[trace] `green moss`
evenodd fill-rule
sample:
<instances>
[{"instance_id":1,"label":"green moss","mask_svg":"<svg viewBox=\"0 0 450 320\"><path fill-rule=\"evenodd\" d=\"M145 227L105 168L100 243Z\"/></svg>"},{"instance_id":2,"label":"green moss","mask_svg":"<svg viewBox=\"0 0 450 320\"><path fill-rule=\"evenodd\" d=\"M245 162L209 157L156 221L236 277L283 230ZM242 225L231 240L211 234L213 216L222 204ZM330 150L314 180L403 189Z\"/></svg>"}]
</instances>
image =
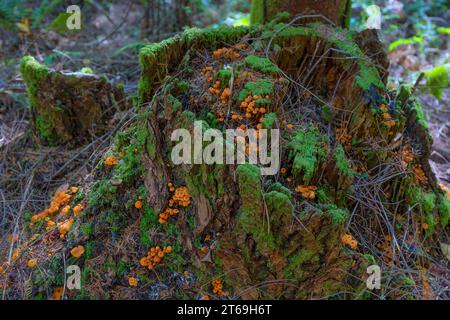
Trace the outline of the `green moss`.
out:
<instances>
[{"instance_id":1,"label":"green moss","mask_svg":"<svg viewBox=\"0 0 450 320\"><path fill-rule=\"evenodd\" d=\"M38 63L32 56L26 56L22 58L20 65L20 71L23 79L27 87L27 95L29 100L31 113L36 114L35 125L37 135L47 144L51 146L55 145L55 142L58 137L54 129L53 115L47 111L39 111L38 93L40 89L40 83L48 76L50 72L47 67Z\"/></svg>"},{"instance_id":2,"label":"green moss","mask_svg":"<svg viewBox=\"0 0 450 320\"><path fill-rule=\"evenodd\" d=\"M185 93L189 90L189 83L185 80L170 76L166 76L163 83L164 90L166 95L169 95L178 96Z\"/></svg>"},{"instance_id":3,"label":"green moss","mask_svg":"<svg viewBox=\"0 0 450 320\"><path fill-rule=\"evenodd\" d=\"M91 190L88 195L88 204L91 209L96 210L102 207L114 206L118 203L116 194L117 190L117 186L112 185L109 180L105 179L106 180L100 180L95 182Z\"/></svg>"},{"instance_id":4,"label":"green moss","mask_svg":"<svg viewBox=\"0 0 450 320\"><path fill-rule=\"evenodd\" d=\"M292 37L301 36L305 37L314 36L318 36L319 34L317 30L313 28L305 27L293 27L289 28L285 28L281 30L278 34L279 37Z\"/></svg>"},{"instance_id":5,"label":"green moss","mask_svg":"<svg viewBox=\"0 0 450 320\"><path fill-rule=\"evenodd\" d=\"M430 235L434 234L437 224L437 222L435 218L432 214L428 214L425 218L425 221L428 225L428 229L427 227L426 233L427 237L432 236Z\"/></svg>"},{"instance_id":6,"label":"green moss","mask_svg":"<svg viewBox=\"0 0 450 320\"><path fill-rule=\"evenodd\" d=\"M275 248L275 241L271 232L267 228L267 220L264 224L264 209L260 178L261 180L260 170L257 166L249 164L242 164L237 167L236 173L241 201L241 206L239 211L238 220L244 231L251 235L256 242L260 251L262 251Z\"/></svg>"},{"instance_id":7,"label":"green moss","mask_svg":"<svg viewBox=\"0 0 450 320\"><path fill-rule=\"evenodd\" d=\"M85 255L86 259L91 259L93 256L94 245L94 241L87 241L86 246Z\"/></svg>"},{"instance_id":8,"label":"green moss","mask_svg":"<svg viewBox=\"0 0 450 320\"><path fill-rule=\"evenodd\" d=\"M234 28L226 27L212 28L195 28L187 29L181 34L158 43L151 44L143 47L140 51L139 59L143 70L138 90L139 100L140 105L150 101L153 97L154 91L163 80L168 73L172 71L174 67L179 65L182 61L186 53L192 48L205 48L216 49L216 47L225 43L231 43L236 41L246 34L251 34L255 31L246 27L236 27Z\"/></svg>"},{"instance_id":9,"label":"green moss","mask_svg":"<svg viewBox=\"0 0 450 320\"><path fill-rule=\"evenodd\" d=\"M229 69L222 69L218 71L216 75L216 80L220 81L221 83L222 88L227 87L233 75L233 71Z\"/></svg>"},{"instance_id":10,"label":"green moss","mask_svg":"<svg viewBox=\"0 0 450 320\"><path fill-rule=\"evenodd\" d=\"M276 191L285 194L290 200L292 197L292 191L288 188L283 185L279 182L274 182L276 183L271 183L268 187L268 191Z\"/></svg>"},{"instance_id":11,"label":"green moss","mask_svg":"<svg viewBox=\"0 0 450 320\"><path fill-rule=\"evenodd\" d=\"M417 101L417 99L410 99L412 100L411 102L407 104L408 110L410 112L411 112L413 117L417 122L420 126L426 130L428 130L429 127L425 117L425 115L421 106L420 102Z\"/></svg>"},{"instance_id":12,"label":"green moss","mask_svg":"<svg viewBox=\"0 0 450 320\"><path fill-rule=\"evenodd\" d=\"M147 152L152 159L155 159L154 137L148 127L146 119L143 120L138 122L124 132L119 132L116 136L115 142L117 151L121 151L123 155L121 159L117 165L113 167L113 178L121 180L127 184L144 173L143 159L144 152Z\"/></svg>"},{"instance_id":13,"label":"green moss","mask_svg":"<svg viewBox=\"0 0 450 320\"><path fill-rule=\"evenodd\" d=\"M405 188L405 196L407 204L408 204L411 206L416 205L416 204L421 202L421 188L415 185L411 185L411 181L409 184L409 187Z\"/></svg>"},{"instance_id":14,"label":"green moss","mask_svg":"<svg viewBox=\"0 0 450 320\"><path fill-rule=\"evenodd\" d=\"M273 103L272 99L267 99L263 98L265 99L259 99L255 101L255 104L258 106L269 105Z\"/></svg>"},{"instance_id":15,"label":"green moss","mask_svg":"<svg viewBox=\"0 0 450 320\"><path fill-rule=\"evenodd\" d=\"M145 206L144 208L144 212L142 216L139 224L140 226L140 243L146 248L150 247L153 243L151 238L149 234L149 231L151 227L157 225L158 221L158 216L154 210Z\"/></svg>"},{"instance_id":16,"label":"green moss","mask_svg":"<svg viewBox=\"0 0 450 320\"><path fill-rule=\"evenodd\" d=\"M361 62L357 64L359 65L358 75L356 77L356 82L359 87L365 91L369 90L372 86L375 86L379 88L384 89L384 85L382 81L381 80L378 70L374 67L373 66L369 66L366 64Z\"/></svg>"},{"instance_id":17,"label":"green moss","mask_svg":"<svg viewBox=\"0 0 450 320\"><path fill-rule=\"evenodd\" d=\"M275 74L279 71L278 70L277 66L272 63L268 58L262 58L257 56L251 55L250 55L245 58L245 63L251 68L255 70L260 71L267 74Z\"/></svg>"},{"instance_id":18,"label":"green moss","mask_svg":"<svg viewBox=\"0 0 450 320\"><path fill-rule=\"evenodd\" d=\"M450 201L447 199L443 197L441 197L439 207L440 222L442 227L445 228L448 224L450 217Z\"/></svg>"},{"instance_id":19,"label":"green moss","mask_svg":"<svg viewBox=\"0 0 450 320\"><path fill-rule=\"evenodd\" d=\"M182 105L181 101L173 96L174 95L169 94L167 97L169 104L165 104L170 106L172 110L170 111L176 112L182 110Z\"/></svg>"},{"instance_id":20,"label":"green moss","mask_svg":"<svg viewBox=\"0 0 450 320\"><path fill-rule=\"evenodd\" d=\"M423 196L422 203L424 212L428 214L432 212L435 206L436 202L436 197L435 193L431 192L429 193L428 193Z\"/></svg>"},{"instance_id":21,"label":"green moss","mask_svg":"<svg viewBox=\"0 0 450 320\"><path fill-rule=\"evenodd\" d=\"M270 224L270 232L272 233L273 245L271 248L274 250L281 250L282 246L287 240L287 236L278 230L280 222L289 220L292 218L294 210L294 206L292 205L290 195L283 192L276 191L272 191L264 195L264 200L267 210L269 216ZM266 230L261 230L267 233L268 228L262 227Z\"/></svg>"},{"instance_id":22,"label":"green moss","mask_svg":"<svg viewBox=\"0 0 450 320\"><path fill-rule=\"evenodd\" d=\"M323 105L322 108L322 113L324 120L328 123L332 121L333 117L330 106L326 105Z\"/></svg>"},{"instance_id":23,"label":"green moss","mask_svg":"<svg viewBox=\"0 0 450 320\"><path fill-rule=\"evenodd\" d=\"M349 216L348 210L339 208L336 205L332 204L328 204L324 206L324 207L326 211L325 211L331 218L333 225L337 226L338 225L342 226L347 220Z\"/></svg>"},{"instance_id":24,"label":"green moss","mask_svg":"<svg viewBox=\"0 0 450 320\"><path fill-rule=\"evenodd\" d=\"M366 261L371 265L373 265L377 264L377 262L374 256L370 254L364 254L364 256L363 256Z\"/></svg>"},{"instance_id":25,"label":"green moss","mask_svg":"<svg viewBox=\"0 0 450 320\"><path fill-rule=\"evenodd\" d=\"M289 279L300 279L303 275L301 268L305 263L312 263L310 262L319 263L319 256L317 253L317 251L305 248L303 248L289 258L289 262L284 271L285 277Z\"/></svg>"},{"instance_id":26,"label":"green moss","mask_svg":"<svg viewBox=\"0 0 450 320\"><path fill-rule=\"evenodd\" d=\"M93 233L93 226L92 222L88 222L83 224L80 226L81 233L86 237L90 237Z\"/></svg>"},{"instance_id":27,"label":"green moss","mask_svg":"<svg viewBox=\"0 0 450 320\"><path fill-rule=\"evenodd\" d=\"M288 145L288 159L293 161L292 170L293 175L298 178L303 174L303 180L305 184L309 184L317 168L318 162L326 156L327 152L324 145L329 141L326 135L322 135L317 128L313 126L309 126L305 131L296 131L293 138Z\"/></svg>"},{"instance_id":28,"label":"green moss","mask_svg":"<svg viewBox=\"0 0 450 320\"><path fill-rule=\"evenodd\" d=\"M350 178L354 178L355 172L350 165L345 155L345 152L341 144L338 144L335 151L334 156L336 162L336 166L340 175L343 175Z\"/></svg>"},{"instance_id":29,"label":"green moss","mask_svg":"<svg viewBox=\"0 0 450 320\"><path fill-rule=\"evenodd\" d=\"M81 73L94 74L93 70L89 67L83 67L80 71Z\"/></svg>"},{"instance_id":30,"label":"green moss","mask_svg":"<svg viewBox=\"0 0 450 320\"><path fill-rule=\"evenodd\" d=\"M319 187L316 193L316 195L318 202L324 204L331 203L333 202L333 198L332 197L329 189L323 186Z\"/></svg>"},{"instance_id":31,"label":"green moss","mask_svg":"<svg viewBox=\"0 0 450 320\"><path fill-rule=\"evenodd\" d=\"M261 96L272 95L273 91L273 82L270 81L266 79L260 79L255 82L249 82L245 84L244 89L242 89L239 93L237 98L239 102L241 102L249 95L256 95Z\"/></svg>"},{"instance_id":32,"label":"green moss","mask_svg":"<svg viewBox=\"0 0 450 320\"><path fill-rule=\"evenodd\" d=\"M27 86L27 91L30 102L30 106L33 108L37 106L37 91L39 87L39 82L48 76L49 72L48 68L44 65L40 64L31 56L26 56L22 58L20 65L20 71L23 78Z\"/></svg>"},{"instance_id":33,"label":"green moss","mask_svg":"<svg viewBox=\"0 0 450 320\"><path fill-rule=\"evenodd\" d=\"M277 126L277 117L275 113L269 113L265 115L262 123L261 124L262 129L275 129Z\"/></svg>"},{"instance_id":34,"label":"green moss","mask_svg":"<svg viewBox=\"0 0 450 320\"><path fill-rule=\"evenodd\" d=\"M36 125L36 132L39 137L47 144L50 146L54 146L55 142L58 137L58 136L54 129L53 119L51 114L45 111L41 111L36 117L35 123Z\"/></svg>"}]
</instances>

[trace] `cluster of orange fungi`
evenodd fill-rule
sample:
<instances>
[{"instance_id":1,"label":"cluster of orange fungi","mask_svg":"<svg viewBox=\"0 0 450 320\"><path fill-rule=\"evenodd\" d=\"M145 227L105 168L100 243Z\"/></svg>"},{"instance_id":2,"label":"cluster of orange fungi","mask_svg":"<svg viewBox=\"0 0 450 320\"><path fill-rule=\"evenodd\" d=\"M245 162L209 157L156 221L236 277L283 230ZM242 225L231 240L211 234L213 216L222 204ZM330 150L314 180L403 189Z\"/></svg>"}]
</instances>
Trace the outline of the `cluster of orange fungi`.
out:
<instances>
[{"instance_id":1,"label":"cluster of orange fungi","mask_svg":"<svg viewBox=\"0 0 450 320\"><path fill-rule=\"evenodd\" d=\"M237 60L241 57L239 53L235 49L231 48L224 48L226 47L215 50L213 53L213 58L217 60L223 58L229 60Z\"/></svg>"},{"instance_id":2,"label":"cluster of orange fungi","mask_svg":"<svg viewBox=\"0 0 450 320\"><path fill-rule=\"evenodd\" d=\"M348 234L344 234L341 238L341 242L344 246L348 246L352 249L354 250L357 248L358 244L357 240L354 239L352 235Z\"/></svg>"},{"instance_id":3,"label":"cluster of orange fungi","mask_svg":"<svg viewBox=\"0 0 450 320\"><path fill-rule=\"evenodd\" d=\"M172 247L170 246L165 247L161 249L159 246L155 246L157 247L151 247L148 251L147 256L144 257L140 259L140 265L149 269L150 270L154 270L155 267L161 263L162 263L163 259L166 254L170 254L172 251Z\"/></svg>"},{"instance_id":4,"label":"cluster of orange fungi","mask_svg":"<svg viewBox=\"0 0 450 320\"><path fill-rule=\"evenodd\" d=\"M414 157L414 156L409 146L407 145L405 145L402 150L401 153L401 159L403 167L405 168L413 161Z\"/></svg>"},{"instance_id":5,"label":"cluster of orange fungi","mask_svg":"<svg viewBox=\"0 0 450 320\"><path fill-rule=\"evenodd\" d=\"M73 186L67 190L61 191L56 192L50 204L50 206L41 212L31 217L31 222L30 226L32 227L34 224L42 219L45 219L46 225L46 231L50 231L56 227L62 239L63 239L74 223L74 219L70 218L60 222L55 222L53 219L59 211L61 214L66 216L70 214L71 207L68 203L73 199L74 194L78 192L78 187ZM72 208L73 216L76 217L82 213L84 209L84 204L79 203Z\"/></svg>"},{"instance_id":6,"label":"cluster of orange fungi","mask_svg":"<svg viewBox=\"0 0 450 320\"><path fill-rule=\"evenodd\" d=\"M159 224L166 224L169 218L175 216L179 213L179 208L173 208L177 206L184 207L188 207L191 202L191 196L186 186L176 187L172 184L174 183L168 182L169 191L173 193L172 197L169 201L169 207L164 209L159 215Z\"/></svg>"},{"instance_id":7,"label":"cluster of orange fungi","mask_svg":"<svg viewBox=\"0 0 450 320\"><path fill-rule=\"evenodd\" d=\"M240 107L240 109L244 110L246 119L251 120L255 118L258 119L258 123L262 123L264 119L264 115L266 112L266 108L262 107L257 107L257 101L260 100L264 99L269 100L271 96L267 95L263 97L259 95L249 95L241 102ZM261 125L257 125L257 129L261 129Z\"/></svg>"},{"instance_id":8,"label":"cluster of orange fungi","mask_svg":"<svg viewBox=\"0 0 450 320\"><path fill-rule=\"evenodd\" d=\"M134 205L136 209L141 209L143 207L143 203L141 198L139 196L139 199L135 201Z\"/></svg>"},{"instance_id":9,"label":"cluster of orange fungi","mask_svg":"<svg viewBox=\"0 0 450 320\"><path fill-rule=\"evenodd\" d=\"M138 279L134 278L135 277L130 277L128 280L129 285L133 287L136 287L138 283Z\"/></svg>"},{"instance_id":10,"label":"cluster of orange fungi","mask_svg":"<svg viewBox=\"0 0 450 320\"><path fill-rule=\"evenodd\" d=\"M223 283L221 279L214 279L212 282L213 289L213 293L218 296L222 296L223 294Z\"/></svg>"},{"instance_id":11,"label":"cluster of orange fungi","mask_svg":"<svg viewBox=\"0 0 450 320\"><path fill-rule=\"evenodd\" d=\"M84 254L85 250L83 246L81 245L74 247L70 252L73 257L77 258L81 257Z\"/></svg>"},{"instance_id":12,"label":"cluster of orange fungi","mask_svg":"<svg viewBox=\"0 0 450 320\"><path fill-rule=\"evenodd\" d=\"M421 165L416 165L413 169L413 178L414 182L419 184L422 185L426 185L428 182L428 180L423 169Z\"/></svg>"},{"instance_id":13,"label":"cluster of orange fungi","mask_svg":"<svg viewBox=\"0 0 450 320\"><path fill-rule=\"evenodd\" d=\"M351 140L352 138L348 131L346 127L342 128L336 128L335 135L336 141L338 141L341 143L345 150L349 150L351 146Z\"/></svg>"},{"instance_id":14,"label":"cluster of orange fungi","mask_svg":"<svg viewBox=\"0 0 450 320\"><path fill-rule=\"evenodd\" d=\"M113 166L117 165L119 161L118 160L117 158L111 155L112 156L108 156L104 161L104 164L108 166Z\"/></svg>"},{"instance_id":15,"label":"cluster of orange fungi","mask_svg":"<svg viewBox=\"0 0 450 320\"><path fill-rule=\"evenodd\" d=\"M390 128L393 128L396 124L395 120L392 119L387 107L385 104L381 104L380 107L381 111L383 112L382 116L385 124ZM389 131L388 135L391 136L395 133L391 130L392 131Z\"/></svg>"},{"instance_id":16,"label":"cluster of orange fungi","mask_svg":"<svg viewBox=\"0 0 450 320\"><path fill-rule=\"evenodd\" d=\"M296 193L297 192L300 193L303 198L311 200L314 200L316 195L315 191L317 190L317 186L300 185L295 188Z\"/></svg>"},{"instance_id":17,"label":"cluster of orange fungi","mask_svg":"<svg viewBox=\"0 0 450 320\"><path fill-rule=\"evenodd\" d=\"M67 204L72 200L74 194L78 191L78 187L72 187L68 190L62 191L57 191L54 196L48 208L47 208L40 213L32 216L30 221L33 223L46 217L54 215L59 212L60 209ZM70 207L67 209L65 210L70 210Z\"/></svg>"}]
</instances>

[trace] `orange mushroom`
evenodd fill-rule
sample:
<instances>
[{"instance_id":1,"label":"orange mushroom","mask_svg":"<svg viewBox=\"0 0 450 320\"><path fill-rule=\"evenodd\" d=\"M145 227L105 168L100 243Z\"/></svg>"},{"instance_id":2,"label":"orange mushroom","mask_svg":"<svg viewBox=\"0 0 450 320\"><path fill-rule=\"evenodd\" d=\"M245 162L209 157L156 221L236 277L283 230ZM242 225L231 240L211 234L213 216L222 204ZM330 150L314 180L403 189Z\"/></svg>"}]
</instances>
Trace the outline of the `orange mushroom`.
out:
<instances>
[{"instance_id":1,"label":"orange mushroom","mask_svg":"<svg viewBox=\"0 0 450 320\"><path fill-rule=\"evenodd\" d=\"M70 251L72 256L76 258L78 258L82 256L84 254L85 250L83 246L81 245L75 247Z\"/></svg>"}]
</instances>

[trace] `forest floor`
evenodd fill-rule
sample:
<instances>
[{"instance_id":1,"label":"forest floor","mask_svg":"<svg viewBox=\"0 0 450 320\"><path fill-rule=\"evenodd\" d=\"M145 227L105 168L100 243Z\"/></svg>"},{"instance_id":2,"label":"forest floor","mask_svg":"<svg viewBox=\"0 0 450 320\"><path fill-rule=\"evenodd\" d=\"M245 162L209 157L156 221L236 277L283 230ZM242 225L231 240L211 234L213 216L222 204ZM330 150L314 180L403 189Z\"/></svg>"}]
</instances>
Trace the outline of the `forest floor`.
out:
<instances>
[{"instance_id":1,"label":"forest floor","mask_svg":"<svg viewBox=\"0 0 450 320\"><path fill-rule=\"evenodd\" d=\"M136 94L140 71L138 56L139 49L147 42L159 41L176 33L170 32L156 35L141 41L138 28L141 16L139 9L124 3L111 6L107 15L102 9L90 13L86 23L85 31L62 35L52 31L23 30L19 32L6 32L0 40L0 136L0 235L17 234L19 217L26 211L37 212L47 205L51 194L63 184L75 184L91 173L99 158L109 146L117 123L133 116L129 113L119 115L120 119L111 124L111 132L100 137L92 137L91 143L78 149L68 150L62 147L52 148L38 148L35 140L31 134L27 99L23 82L18 68L20 60L24 55L32 55L39 61L59 71L77 71L84 67L91 67L96 74L104 75L114 84L124 83L125 92L131 96ZM434 142L430 162L438 180L446 186L450 186L450 91L445 89L441 101L427 93L417 92L426 116ZM419 71L441 64L450 58L450 49L448 45L448 35L441 35L446 45L422 51L415 45L400 46L389 53L390 64L390 74L389 83L395 86L403 82L414 83ZM399 27L396 32L385 32L382 37L387 46L398 38L406 38L410 36L411 23L405 18L398 21ZM11 240L1 236L0 247L4 247Z\"/></svg>"}]
</instances>

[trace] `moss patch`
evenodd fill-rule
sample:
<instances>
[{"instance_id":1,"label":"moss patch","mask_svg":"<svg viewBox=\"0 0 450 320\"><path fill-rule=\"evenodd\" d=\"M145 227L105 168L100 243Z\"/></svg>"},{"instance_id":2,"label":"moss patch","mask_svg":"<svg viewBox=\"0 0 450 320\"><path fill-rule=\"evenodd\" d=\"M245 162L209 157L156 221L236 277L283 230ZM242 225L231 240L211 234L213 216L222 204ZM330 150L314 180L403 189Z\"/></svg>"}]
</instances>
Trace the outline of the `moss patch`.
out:
<instances>
[{"instance_id":1,"label":"moss patch","mask_svg":"<svg viewBox=\"0 0 450 320\"><path fill-rule=\"evenodd\" d=\"M251 68L258 71L268 74L276 74L278 70L277 66L272 63L269 59L265 58L258 57L253 55L250 55L245 58L245 63Z\"/></svg>"},{"instance_id":2,"label":"moss patch","mask_svg":"<svg viewBox=\"0 0 450 320\"><path fill-rule=\"evenodd\" d=\"M273 91L273 84L274 83L269 80L265 79L260 79L255 82L249 82L245 84L244 89L242 89L239 93L237 98L239 102L241 102L249 95L256 95L261 96L272 95Z\"/></svg>"}]
</instances>

